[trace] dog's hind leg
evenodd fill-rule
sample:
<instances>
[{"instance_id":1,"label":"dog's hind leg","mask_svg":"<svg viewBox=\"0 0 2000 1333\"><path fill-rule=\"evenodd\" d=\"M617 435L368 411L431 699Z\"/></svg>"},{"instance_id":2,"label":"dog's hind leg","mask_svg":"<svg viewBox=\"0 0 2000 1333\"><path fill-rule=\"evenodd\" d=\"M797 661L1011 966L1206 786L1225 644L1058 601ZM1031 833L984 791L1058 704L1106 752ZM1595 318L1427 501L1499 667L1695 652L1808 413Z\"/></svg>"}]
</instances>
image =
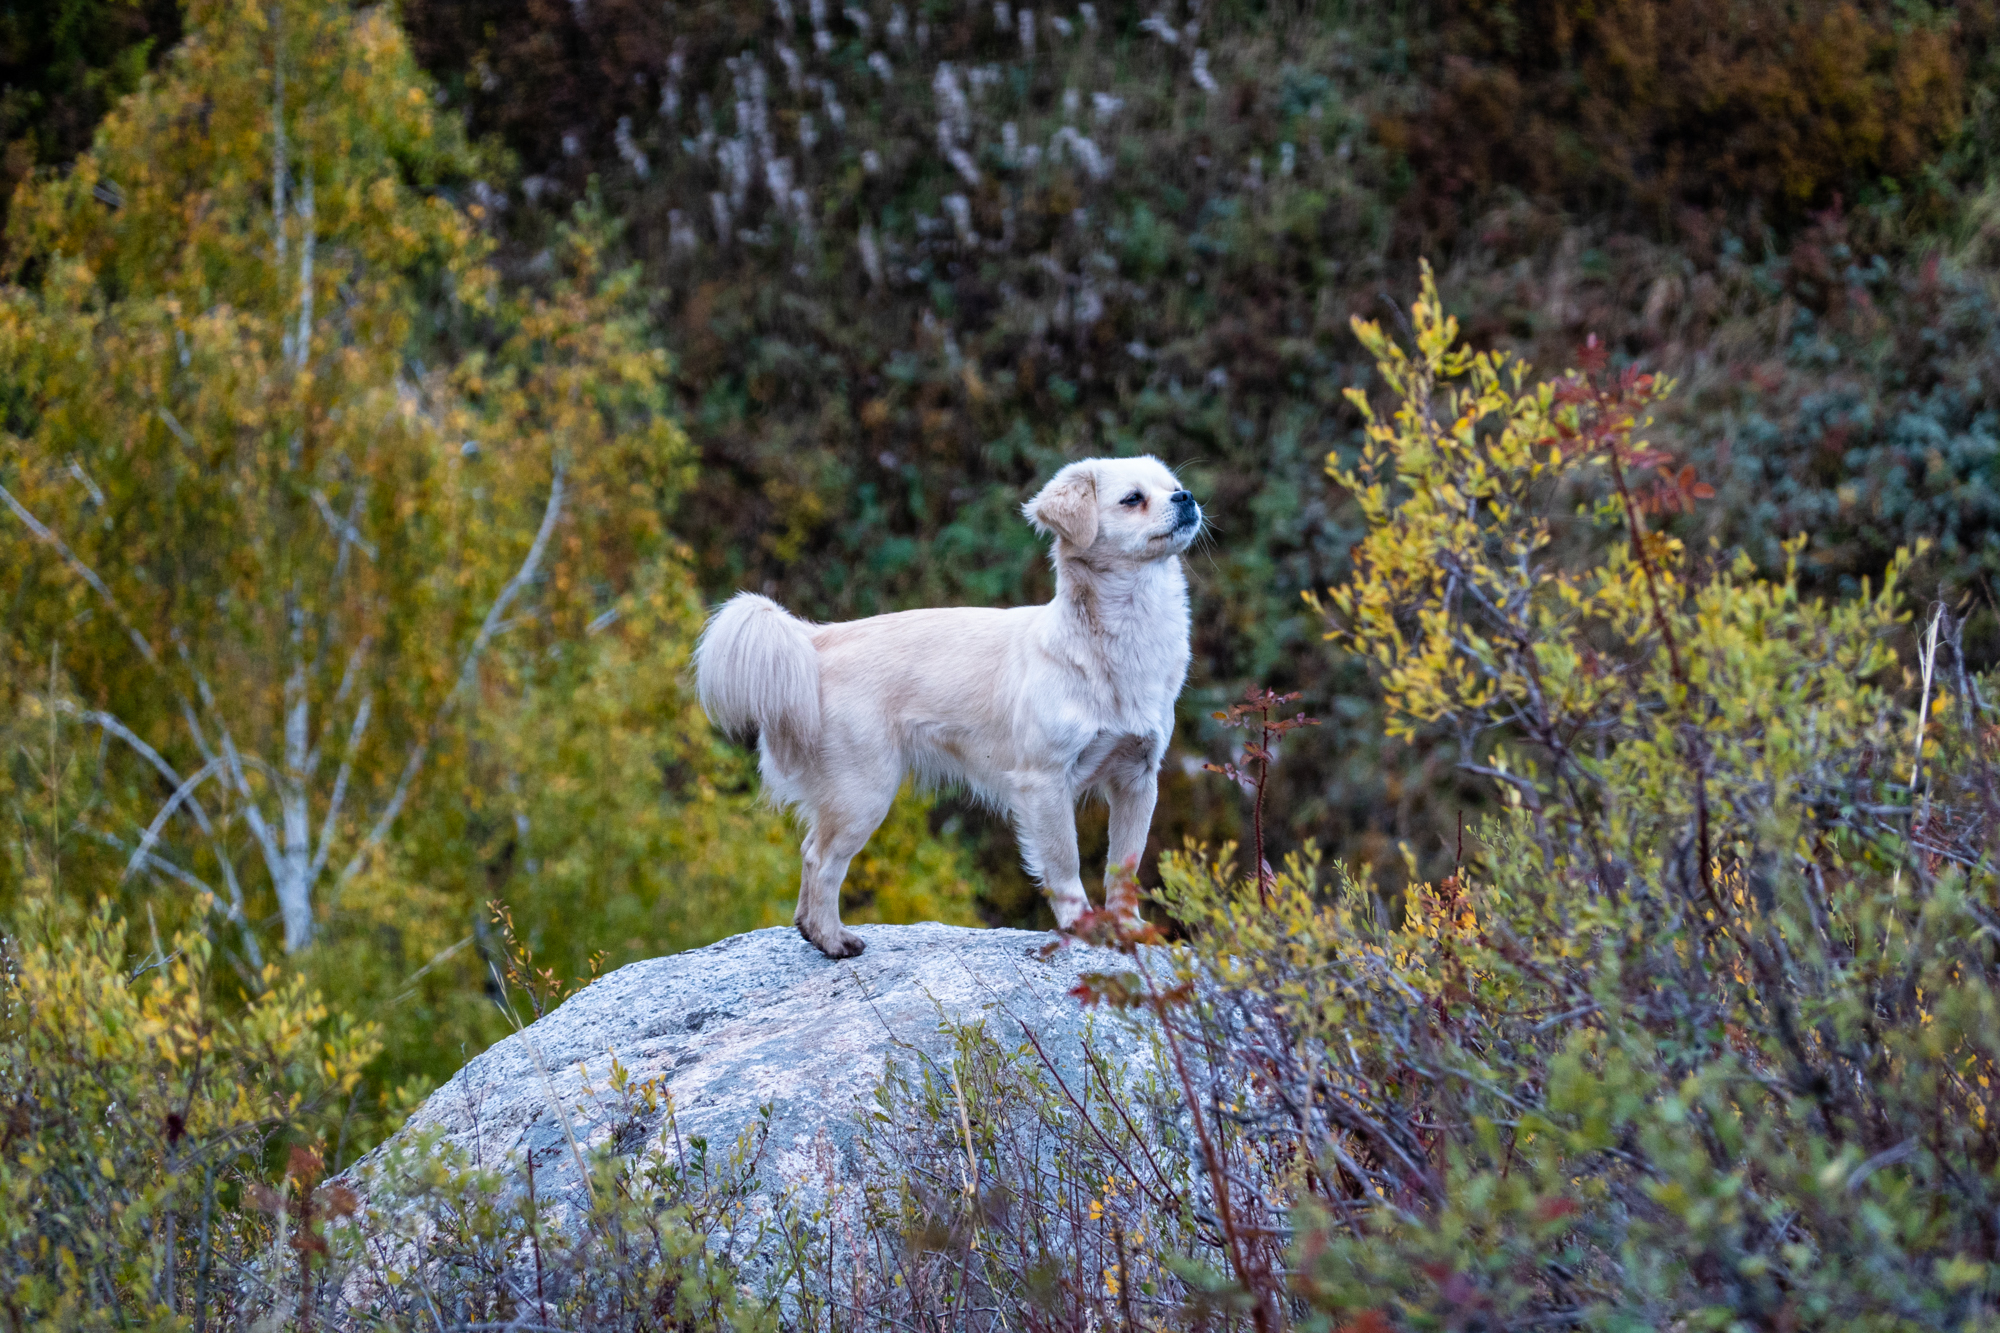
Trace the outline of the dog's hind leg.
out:
<instances>
[{"instance_id":1,"label":"dog's hind leg","mask_svg":"<svg viewBox=\"0 0 2000 1333\"><path fill-rule=\"evenodd\" d=\"M802 880L794 923L801 934L830 958L855 957L864 951L865 941L842 925L839 914L841 886L852 858L861 851L889 811L896 789L892 780L883 791L827 800L809 813L810 830L802 846Z\"/></svg>"},{"instance_id":2,"label":"dog's hind leg","mask_svg":"<svg viewBox=\"0 0 2000 1333\"><path fill-rule=\"evenodd\" d=\"M1080 858L1075 827L1074 796L1062 774L1022 772L1011 775L1011 809L1023 858L1031 874L1038 878L1049 898L1059 929L1066 929L1090 906L1080 878Z\"/></svg>"}]
</instances>

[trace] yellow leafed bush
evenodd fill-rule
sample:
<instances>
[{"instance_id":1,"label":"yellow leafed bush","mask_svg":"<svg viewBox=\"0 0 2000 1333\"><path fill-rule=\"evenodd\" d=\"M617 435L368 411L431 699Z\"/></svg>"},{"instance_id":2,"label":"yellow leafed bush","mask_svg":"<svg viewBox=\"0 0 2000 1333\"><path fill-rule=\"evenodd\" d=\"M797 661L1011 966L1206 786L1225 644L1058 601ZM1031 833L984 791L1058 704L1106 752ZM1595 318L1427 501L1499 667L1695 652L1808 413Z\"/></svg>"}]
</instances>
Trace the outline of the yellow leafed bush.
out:
<instances>
[{"instance_id":1,"label":"yellow leafed bush","mask_svg":"<svg viewBox=\"0 0 2000 1333\"><path fill-rule=\"evenodd\" d=\"M335 1015L317 993L271 969L255 979L261 989L244 997L213 973L214 946L196 930L157 940L135 966L123 921L106 905L86 913L44 897L20 911L0 950L0 1302L17 1328L182 1327L240 1303L241 1268L279 1237L284 1225L282 1196L261 1212L252 1197L266 1179L289 1180L310 1149L288 1167L285 1150L338 1135L342 1113L380 1044L376 1028Z\"/></svg>"}]
</instances>

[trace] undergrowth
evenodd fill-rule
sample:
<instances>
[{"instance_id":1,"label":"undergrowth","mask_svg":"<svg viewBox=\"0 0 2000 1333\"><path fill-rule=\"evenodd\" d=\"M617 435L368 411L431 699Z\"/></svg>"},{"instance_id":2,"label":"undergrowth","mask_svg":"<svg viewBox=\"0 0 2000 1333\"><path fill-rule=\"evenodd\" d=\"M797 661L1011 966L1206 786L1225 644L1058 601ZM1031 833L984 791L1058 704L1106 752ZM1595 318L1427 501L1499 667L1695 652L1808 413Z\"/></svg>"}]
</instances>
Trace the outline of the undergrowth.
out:
<instances>
[{"instance_id":1,"label":"undergrowth","mask_svg":"<svg viewBox=\"0 0 2000 1333\"><path fill-rule=\"evenodd\" d=\"M1538 384L1507 358L1467 352L1427 283L1409 351L1360 326L1399 402L1340 478L1369 519L1352 578L1322 600L1331 634L1373 662L1399 732L1442 732L1466 767L1498 787L1498 813L1468 830L1451 876L1411 888L1399 905L1308 851L1268 876L1196 847L1166 859L1157 905L1183 936L1169 948L1128 935L1135 967L1087 987L1151 1031L1173 1109L1127 1131L1186 1165L1172 1196L1108 1170L1092 1207L1179 1249L1037 1286L1018 1280L992 1303L991 1326L1464 1328L1989 1328L1996 1289L1994 1068L2000 988L1992 862L1991 686L1965 668L1953 606L1924 604L1913 658L1901 654L1912 620L1895 578L1833 603L1658 534L1651 520L1701 497L1642 440L1648 406L1672 386L1635 373L1581 372ZM1023 1218L1075 1218L1060 1181L1001 1163L985 1187ZM1111 1151L1090 1107L1069 1107L1064 1151L1101 1159ZM974 1272L971 1232L905 1209L906 1236L955 1237L959 1273ZM1163 1271L1182 1283L1165 1306L1118 1304L1128 1278L1157 1288ZM1035 1123L1048 1098L1026 1090L982 1123ZM934 1095L905 1101L948 1143L953 1108ZM899 1326L927 1327L956 1307L947 1284ZM1049 1067L1032 1048L1009 1057L1025 1090ZM1010 1271L1048 1272L1065 1252L1052 1243Z\"/></svg>"},{"instance_id":2,"label":"undergrowth","mask_svg":"<svg viewBox=\"0 0 2000 1333\"><path fill-rule=\"evenodd\" d=\"M1708 484L1646 438L1650 412L1676 386L1586 351L1580 369L1545 381L1506 356L1467 350L1427 274L1405 344L1358 324L1394 400L1386 413L1364 403L1365 448L1330 465L1366 523L1350 576L1315 600L1329 637L1370 663L1395 735L1431 739L1494 793L1491 815L1464 828L1449 875L1393 893L1310 849L1278 860L1192 845L1164 859L1149 928L1095 917L1080 932L1125 954L1077 989L1098 1011L1079 1050L1057 1049L1030 1026L956 1025L944 1054L897 1058L865 1113L846 1192L808 1218L764 1171L757 1128L727 1151L661 1141L574 1163L587 1191L554 1199L516 1172L457 1161L415 1137L328 1185L315 1152L370 1037L278 984L228 1018L190 1008L196 938L133 964L113 919L20 933L10 947L5 1039L11 1321L24 1328L122 1324L887 1329L1981 1329L2000 1298L2000 974L1994 683L1967 664L1960 602L1907 595L1908 554L1838 601L1803 594L1793 544L1781 575L1662 533L1662 521L1709 502ZM1291 701L1263 693L1224 717L1255 729L1237 779L1260 827ZM655 1105L665 1087L615 1082L603 1095Z\"/></svg>"}]
</instances>

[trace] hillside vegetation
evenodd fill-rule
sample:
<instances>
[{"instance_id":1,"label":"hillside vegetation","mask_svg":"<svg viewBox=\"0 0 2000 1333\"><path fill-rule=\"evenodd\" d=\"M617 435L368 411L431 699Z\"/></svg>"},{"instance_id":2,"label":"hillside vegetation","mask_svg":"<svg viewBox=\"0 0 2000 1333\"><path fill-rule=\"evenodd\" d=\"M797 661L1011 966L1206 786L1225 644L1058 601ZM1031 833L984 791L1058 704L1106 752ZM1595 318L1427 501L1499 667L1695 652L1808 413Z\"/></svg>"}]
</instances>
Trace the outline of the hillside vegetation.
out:
<instances>
[{"instance_id":1,"label":"hillside vegetation","mask_svg":"<svg viewBox=\"0 0 2000 1333\"><path fill-rule=\"evenodd\" d=\"M0 1311L17 1327L243 1324L922 1327L1727 1328L1984 1328L1994 1301L1992 669L2000 642L2000 77L1992 6L1814 2L968 4L195 0L180 8L70 0L0 12L6 230L0 258L0 1215ZM604 1163L598 1228L547 1260L571 1276L533 1311L499 1277L542 1222L496 1203L432 1238L459 1286L355 1306L339 1199L316 1183L381 1138L439 1077L602 967L789 919L798 853L745 752L708 732L686 672L705 605L749 587L825 620L926 604L1015 604L1049 595L1047 560L1017 506L1064 459L1145 451L1177 467L1215 523L1192 559L1196 658L1142 879L1177 975L1084 997L1165 1019L1174 1078L1062 1092L1032 1057L967 1030L951 1068L902 1070L882 1091L857 1270L792 1259L793 1305L747 1288L700 1244L750 1178ZM908 793L848 878L849 919L1047 924L1003 823L955 793ZM432 1161L399 1182L423 1198L487 1198L498 1178ZM1318 721L1237 756L1264 689Z\"/></svg>"},{"instance_id":2,"label":"hillside vegetation","mask_svg":"<svg viewBox=\"0 0 2000 1333\"><path fill-rule=\"evenodd\" d=\"M1015 602L1047 595L1046 568L1013 502L1063 457L1147 450L1184 469L1217 522L1214 543L1196 558L1197 664L1182 740L1190 754L1217 750L1207 715L1253 681L1305 692L1328 716L1285 776L1284 845L1309 835L1391 867L1403 840L1435 871L1466 791L1426 755L1387 750L1353 662L1319 648L1299 596L1340 576L1359 528L1320 461L1357 443L1345 389L1375 385L1347 323L1408 300L1416 258L1431 257L1471 337L1560 372L1586 340L1686 381L1656 435L1719 496L1682 522L1779 570L1779 542L1803 530L1808 587L1849 590L1922 535L1963 588L1993 561L1994 317L1987 187L1995 83L1988 8L1827 5L1092 5L1088 10L1010 5L495 5L419 0L404 11L416 50L478 130L499 135L526 172L504 218L521 263L534 264L549 221L589 197L621 218L674 364L672 387L701 464L682 523L706 595L760 586L815 617L838 618L933 602ZM985 847L988 915L1021 920L1035 903L999 830L974 810L948 809ZM1227 794L1174 778L1155 846L1237 831Z\"/></svg>"}]
</instances>

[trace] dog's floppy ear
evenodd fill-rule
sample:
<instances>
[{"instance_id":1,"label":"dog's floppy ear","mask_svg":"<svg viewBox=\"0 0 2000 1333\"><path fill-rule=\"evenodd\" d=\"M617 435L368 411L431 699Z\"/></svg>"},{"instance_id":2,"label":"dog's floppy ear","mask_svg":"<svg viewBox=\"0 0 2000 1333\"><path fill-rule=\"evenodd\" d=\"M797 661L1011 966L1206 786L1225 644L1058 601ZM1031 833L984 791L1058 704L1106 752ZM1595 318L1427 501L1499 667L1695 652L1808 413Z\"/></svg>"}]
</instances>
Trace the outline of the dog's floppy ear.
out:
<instances>
[{"instance_id":1,"label":"dog's floppy ear","mask_svg":"<svg viewBox=\"0 0 2000 1333\"><path fill-rule=\"evenodd\" d=\"M1023 514L1039 532L1052 532L1080 551L1094 543L1098 527L1098 511L1094 473L1088 467L1073 465L1060 470L1037 495L1023 506Z\"/></svg>"}]
</instances>

